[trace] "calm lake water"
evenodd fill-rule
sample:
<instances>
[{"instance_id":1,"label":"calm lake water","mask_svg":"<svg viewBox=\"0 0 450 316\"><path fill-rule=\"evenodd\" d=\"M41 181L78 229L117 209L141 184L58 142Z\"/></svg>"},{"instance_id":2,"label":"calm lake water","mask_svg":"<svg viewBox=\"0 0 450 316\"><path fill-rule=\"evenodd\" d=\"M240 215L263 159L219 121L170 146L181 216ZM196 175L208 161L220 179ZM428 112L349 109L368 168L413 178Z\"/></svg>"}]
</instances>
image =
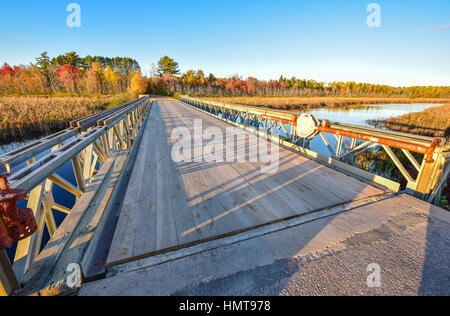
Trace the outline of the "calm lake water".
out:
<instances>
[{"instance_id":1,"label":"calm lake water","mask_svg":"<svg viewBox=\"0 0 450 316\"><path fill-rule=\"evenodd\" d=\"M357 125L370 126L367 121L401 116L401 115L413 112L419 112L431 107L440 106L437 104L389 104L385 105L373 105L353 107L338 109L315 109L307 112L313 114L319 119L328 119L331 121ZM54 198L56 203L72 208L75 203L75 197L54 184L53 190ZM75 185L76 183L72 168L71 162L67 162L57 173ZM311 148L322 155L330 155L318 136L311 143ZM0 147L0 155L30 143L32 141L24 143L18 143ZM63 221L65 215L59 212L53 212L58 225ZM332 146L336 146L336 139L331 135L326 136ZM45 231L43 241L48 240L48 233ZM14 248L7 251L11 257L14 252ZM21 202L18 207L25 207L25 203ZM15 169L22 169L26 164L23 164ZM41 154L38 158L43 156L49 152Z\"/></svg>"},{"instance_id":2,"label":"calm lake water","mask_svg":"<svg viewBox=\"0 0 450 316\"><path fill-rule=\"evenodd\" d=\"M331 121L349 124L367 126L371 126L366 122L369 120L374 120L385 119L393 117L398 117L413 112L421 112L431 107L440 106L440 104L388 104L384 105L370 105L358 106L340 109L315 109L307 112L312 114L321 119L328 119Z\"/></svg>"},{"instance_id":3,"label":"calm lake water","mask_svg":"<svg viewBox=\"0 0 450 316\"><path fill-rule=\"evenodd\" d=\"M328 109L324 108L320 109L314 109L306 112L314 115L319 119L327 119L331 121L362 126L372 127L374 126L368 123L369 120L380 120L402 116L402 115L414 112L421 112L432 107L441 106L441 104L385 104L383 105L367 105L336 109ZM310 142L311 149L325 156L331 156L320 137L316 137ZM333 149L336 150L337 144L337 140L333 135L325 134L326 137ZM350 139L344 137L344 142L350 143Z\"/></svg>"}]
</instances>

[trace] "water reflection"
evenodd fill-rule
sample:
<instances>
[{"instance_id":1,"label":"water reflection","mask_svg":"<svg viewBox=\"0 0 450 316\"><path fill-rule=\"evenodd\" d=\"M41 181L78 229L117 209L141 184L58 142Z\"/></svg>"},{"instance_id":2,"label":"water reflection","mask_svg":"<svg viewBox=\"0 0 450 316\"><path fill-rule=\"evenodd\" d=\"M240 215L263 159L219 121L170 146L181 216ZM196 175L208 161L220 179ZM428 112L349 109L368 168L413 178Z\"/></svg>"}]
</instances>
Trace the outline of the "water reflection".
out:
<instances>
[{"instance_id":1,"label":"water reflection","mask_svg":"<svg viewBox=\"0 0 450 316\"><path fill-rule=\"evenodd\" d=\"M380 120L389 118L402 116L402 115L414 112L420 112L432 107L441 106L441 104L387 104L383 105L375 105L359 106L340 108L332 108L334 109L327 108L315 109L305 112L310 113L321 119L326 119L337 122L371 127L371 125L366 121L371 120Z\"/></svg>"}]
</instances>

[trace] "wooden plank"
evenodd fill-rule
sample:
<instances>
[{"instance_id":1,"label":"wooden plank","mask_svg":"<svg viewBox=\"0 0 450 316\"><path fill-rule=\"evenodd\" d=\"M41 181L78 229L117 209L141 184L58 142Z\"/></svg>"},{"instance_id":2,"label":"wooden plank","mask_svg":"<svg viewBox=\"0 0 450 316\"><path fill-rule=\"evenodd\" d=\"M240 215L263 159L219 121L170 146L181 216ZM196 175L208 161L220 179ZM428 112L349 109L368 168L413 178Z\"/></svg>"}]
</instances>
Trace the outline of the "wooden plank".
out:
<instances>
[{"instance_id":1,"label":"wooden plank","mask_svg":"<svg viewBox=\"0 0 450 316\"><path fill-rule=\"evenodd\" d=\"M327 205L333 205L354 200L364 196L368 196L381 193L382 191L344 175L313 161L309 161L295 154L287 156L295 159L288 159L284 162L280 161L280 170L271 178L267 182L274 180L281 186L280 191L287 201L292 201L294 207L301 200L307 209L314 209L321 208ZM302 211L300 206L297 211ZM275 184L270 186L275 187Z\"/></svg>"},{"instance_id":2,"label":"wooden plank","mask_svg":"<svg viewBox=\"0 0 450 316\"><path fill-rule=\"evenodd\" d=\"M322 181L329 182L326 178L333 180L333 177L329 177L329 174L334 175L338 174L332 169L326 167L318 169L317 174L315 172L314 176L321 176L320 179ZM371 189L369 188L375 189L366 184L361 182L351 178L339 172L340 177L343 176L340 180L344 180L345 181L349 179L353 181L352 183L348 183L352 186L361 186L361 190L366 190L362 188ZM341 194L341 191L346 191L346 186L340 185L342 186L337 185L328 187L328 189L334 190L333 194L335 195L342 196L344 199L346 194L348 195L349 191L345 194ZM299 167L303 167L305 165L305 161L310 161L309 159L303 158L297 154L294 155L298 158L292 163L298 163ZM280 146L280 160L286 151L287 150ZM308 163L309 167L310 166L318 165L315 163ZM297 170L297 167L293 165L292 170ZM356 188L357 193L361 192ZM376 192L372 192L375 194L380 191ZM276 179L278 177L272 177ZM336 190L337 187L340 190ZM356 195L353 192L352 195ZM322 172L325 170L327 172ZM300 160L303 159L303 161Z\"/></svg>"},{"instance_id":3,"label":"wooden plank","mask_svg":"<svg viewBox=\"0 0 450 316\"><path fill-rule=\"evenodd\" d=\"M156 249L158 250L170 248L178 246L178 241L176 225L174 215L176 209L169 203L170 199L170 193L172 189L169 184L173 181L168 181L169 176L173 177L174 173L169 170L174 169L174 165L170 163L172 159L170 151L167 145L168 140L162 121L158 120L158 128L159 134L157 134L158 142L156 152L152 152L147 149L148 153L155 155L156 162L155 167L156 174L154 174L155 179L153 180L155 194L154 198L156 215ZM148 247L143 248L144 252L147 251ZM159 112L154 112L161 116ZM142 255L142 250L138 252Z\"/></svg>"},{"instance_id":4,"label":"wooden plank","mask_svg":"<svg viewBox=\"0 0 450 316\"><path fill-rule=\"evenodd\" d=\"M155 179L155 174L156 164L153 156L157 139L153 138L155 129L154 122L156 107L151 110L149 121L147 125L135 164L133 172L121 212L121 216L117 227L122 228L115 237L122 241L122 247L120 254L127 252L131 256L135 256L138 251L146 246L152 251L156 251L156 224ZM126 225L122 224L122 214L128 219ZM114 255L112 247L110 255ZM150 158L148 162L147 157Z\"/></svg>"},{"instance_id":5,"label":"wooden plank","mask_svg":"<svg viewBox=\"0 0 450 316\"><path fill-rule=\"evenodd\" d=\"M314 207L318 208L323 207L323 201L327 202L326 196L328 196L328 203L335 204L341 203L347 200L352 200L359 197L360 195L364 196L363 192L368 187L368 191L373 188L373 192L364 192L370 194L377 194L382 191L371 187L366 184L339 173L314 162L297 154L292 153L283 148L280 148L280 159L282 160L286 154L290 154L291 158L294 157L288 165L280 160L281 165L278 173L273 175L263 175L259 174L260 163L254 163L250 165L240 164L234 164L239 168L243 168L243 174L254 172L254 176L262 178L253 185L256 186L262 186L266 188L258 191L273 195L269 199L269 204L274 202L279 204L278 209L285 209L282 204L284 200L288 200L290 189L303 186L309 192L302 202L307 203L308 200L321 202ZM345 186L329 183L333 176L340 176L339 181L350 182L345 184L357 187L351 192ZM312 170L315 171L313 177L308 175L305 181L295 181L294 174L300 176L299 171L306 173ZM295 202L290 205L297 209L301 208L301 203L299 203L299 198L303 192L293 192L296 196L291 196ZM310 189L311 182L319 184ZM281 190L272 190L274 188L282 186ZM311 193L315 193L317 197L310 196ZM302 182L308 183L308 186L304 186ZM287 187L289 181L293 183Z\"/></svg>"},{"instance_id":6,"label":"wooden plank","mask_svg":"<svg viewBox=\"0 0 450 316\"><path fill-rule=\"evenodd\" d=\"M186 173L186 168L180 175L180 177L185 194L187 198L187 204L191 213L194 225L187 230L181 231L178 232L179 238L193 238L189 235L195 234L201 239L216 235L218 232L214 222L211 206L212 206L212 201L202 196L202 193L205 188L210 187L200 169L198 163L194 162L183 162L176 165L179 167L187 168L191 171ZM193 124L185 125L182 120L176 120L175 117L181 118L177 114L177 110L171 107L172 103L168 102L161 102L161 109L164 115L165 126L172 126L167 130L167 134L170 134L172 129L178 127L186 127L189 129L193 129ZM180 217L179 221L183 222L185 219L190 220L189 216L182 219ZM192 221L188 223L192 225Z\"/></svg>"},{"instance_id":7,"label":"wooden plank","mask_svg":"<svg viewBox=\"0 0 450 316\"><path fill-rule=\"evenodd\" d=\"M123 170L118 181L114 191L105 210L90 244L85 253L81 263L84 276L86 280L92 280L103 276L106 272L107 259L116 228L121 207L125 197L126 189L131 179L135 164L151 111L151 107L142 121L142 124L135 142L129 154Z\"/></svg>"},{"instance_id":8,"label":"wooden plank","mask_svg":"<svg viewBox=\"0 0 450 316\"><path fill-rule=\"evenodd\" d=\"M255 225L265 218L263 214L255 215L256 208L261 209L265 209L265 206L261 204L257 208L254 204L248 203L249 190L252 191L243 177L232 168L230 164L224 163L211 163L205 164L193 163L194 168L202 172L205 178L214 180L210 186L218 192L222 191L227 193L205 196L210 199L218 200L219 207L213 207L213 211L216 211L215 219L230 218L233 223L226 231L228 233L234 230ZM185 127L192 129L192 124L185 120L192 113L184 113L179 107L172 111L178 115L185 122ZM211 120L210 117L205 116L201 119L205 119L209 126L213 125L224 129L224 124L217 124L217 120ZM234 189L233 192L227 191L224 186L224 179L228 179L228 182L234 182L234 187L240 189ZM232 201L229 197L233 197Z\"/></svg>"},{"instance_id":9,"label":"wooden plank","mask_svg":"<svg viewBox=\"0 0 450 316\"><path fill-rule=\"evenodd\" d=\"M148 148L150 138L149 135L153 128L151 119L153 115L154 109L151 110L149 121L142 132L143 134L141 143L138 149L132 172L120 212L120 216L117 223L117 228L114 234L112 244L107 261L116 260L122 256L132 256L136 235L139 229L138 225L142 222L143 225L148 224L141 216L154 210L147 207L141 207L140 193L142 188L146 188L146 184L143 183L145 172L142 171L147 170L145 165L147 152L142 150L142 148ZM147 239L155 239L157 235L149 233ZM152 193L147 192L142 198L150 197ZM145 177L146 180L155 180L148 177ZM148 170L151 176L152 171ZM154 226L149 229L155 229Z\"/></svg>"},{"instance_id":10,"label":"wooden plank","mask_svg":"<svg viewBox=\"0 0 450 316\"><path fill-rule=\"evenodd\" d=\"M217 188L218 182L213 180L213 178L208 176L205 171L209 169L209 165L214 166L217 164L209 163L203 163L193 162L192 166L196 171L184 175L188 177L192 176L196 185L187 187L185 189L195 190L191 192L196 196L202 198L197 200L197 204L195 205L196 213L201 215L205 214L209 214L209 219L205 216L204 222L200 223L200 227L214 227L213 232L210 232L208 238L214 234L220 234L227 233L236 229L236 226L239 225L239 221L233 216L222 216L224 211L226 211L220 203L219 199L215 196L214 192L208 192L210 188ZM192 124L189 124L179 112L173 110L171 117L174 124L173 128L181 126L192 129ZM165 108L170 107L170 103L165 106ZM170 128L167 133L171 133ZM216 172L220 171L214 168ZM202 211L203 208L206 211Z\"/></svg>"},{"instance_id":11,"label":"wooden plank","mask_svg":"<svg viewBox=\"0 0 450 316\"><path fill-rule=\"evenodd\" d=\"M189 205L189 200L185 186L181 174L187 169L185 168L196 167L196 163L180 163L176 164L171 158L166 160L168 176L167 177L167 187L170 188L169 202L169 206L173 213L176 227L178 241L179 245L189 244L203 238L201 237L207 234L207 229L197 226L193 211ZM166 137L171 132L169 126L175 127L167 118L167 114L164 113L162 121L166 124L161 127L168 130L167 131L163 131L168 143L173 147L173 142ZM169 152L168 145L165 149ZM183 232L189 232L187 234Z\"/></svg>"},{"instance_id":12,"label":"wooden plank","mask_svg":"<svg viewBox=\"0 0 450 316\"><path fill-rule=\"evenodd\" d=\"M175 222L178 241L179 245L189 244L198 240L200 240L205 233L204 229L197 226L195 222L193 213L188 205L188 199L184 185L175 165L168 168L169 173L167 179L168 179L167 186L171 188L169 195L169 206L173 213ZM191 232L188 234L182 234L187 231ZM196 229L192 230L195 226Z\"/></svg>"}]
</instances>

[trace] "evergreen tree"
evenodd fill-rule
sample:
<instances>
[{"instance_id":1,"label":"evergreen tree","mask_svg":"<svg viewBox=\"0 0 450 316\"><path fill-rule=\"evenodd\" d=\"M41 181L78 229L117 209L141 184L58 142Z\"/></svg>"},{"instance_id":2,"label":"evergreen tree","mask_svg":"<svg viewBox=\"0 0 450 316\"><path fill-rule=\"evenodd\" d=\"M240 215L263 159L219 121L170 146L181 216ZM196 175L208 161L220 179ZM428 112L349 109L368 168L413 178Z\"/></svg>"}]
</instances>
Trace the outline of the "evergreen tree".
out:
<instances>
[{"instance_id":1,"label":"evergreen tree","mask_svg":"<svg viewBox=\"0 0 450 316\"><path fill-rule=\"evenodd\" d=\"M49 78L49 68L51 60L50 59L47 52L43 52L40 57L36 58L36 65L41 72L48 78Z\"/></svg>"},{"instance_id":2,"label":"evergreen tree","mask_svg":"<svg viewBox=\"0 0 450 316\"><path fill-rule=\"evenodd\" d=\"M162 76L166 74L175 75L179 74L180 72L178 65L178 64L174 59L167 57L169 56L164 56L158 61L158 65L157 72L159 76Z\"/></svg>"}]
</instances>

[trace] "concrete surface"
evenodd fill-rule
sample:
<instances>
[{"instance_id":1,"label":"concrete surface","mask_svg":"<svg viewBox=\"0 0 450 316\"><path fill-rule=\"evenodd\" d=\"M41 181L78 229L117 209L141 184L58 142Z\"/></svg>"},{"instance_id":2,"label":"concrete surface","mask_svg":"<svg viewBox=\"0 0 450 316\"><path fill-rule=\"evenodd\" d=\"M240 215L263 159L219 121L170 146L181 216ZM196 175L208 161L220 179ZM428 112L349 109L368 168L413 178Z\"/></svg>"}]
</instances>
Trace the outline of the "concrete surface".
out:
<instances>
[{"instance_id":1,"label":"concrete surface","mask_svg":"<svg viewBox=\"0 0 450 316\"><path fill-rule=\"evenodd\" d=\"M420 201L406 207L407 196L400 196L340 214L320 219L298 226L158 265L119 275L84 285L78 295L191 295L195 296L222 295L233 296L252 295L450 295L450 213ZM367 266L374 263L381 267L381 288L370 288L367 284Z\"/></svg>"}]
</instances>

